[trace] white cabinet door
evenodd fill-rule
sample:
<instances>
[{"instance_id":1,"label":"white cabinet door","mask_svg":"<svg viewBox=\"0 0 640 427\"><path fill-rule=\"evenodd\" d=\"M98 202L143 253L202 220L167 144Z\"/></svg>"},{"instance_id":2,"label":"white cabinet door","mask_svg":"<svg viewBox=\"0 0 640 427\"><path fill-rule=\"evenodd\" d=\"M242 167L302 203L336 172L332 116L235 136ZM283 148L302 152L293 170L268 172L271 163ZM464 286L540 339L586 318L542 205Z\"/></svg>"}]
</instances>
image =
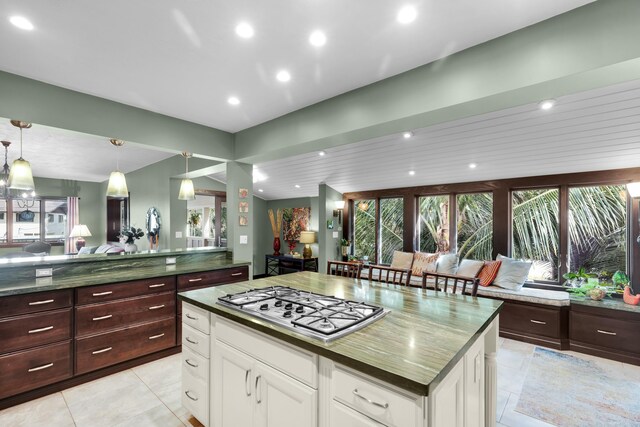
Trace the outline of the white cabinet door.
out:
<instances>
[{"instance_id":1,"label":"white cabinet door","mask_svg":"<svg viewBox=\"0 0 640 427\"><path fill-rule=\"evenodd\" d=\"M463 364L464 360L461 360L451 371L437 387L431 396L429 396L429 427L464 427L464 373Z\"/></svg>"},{"instance_id":2,"label":"white cabinet door","mask_svg":"<svg viewBox=\"0 0 640 427\"><path fill-rule=\"evenodd\" d=\"M216 342L216 350L214 356L214 372L212 376L213 405L212 417L215 421L214 427L227 427L252 426L254 422L254 385L253 381L254 375L253 369L255 361L251 357L220 342Z\"/></svg>"},{"instance_id":3,"label":"white cabinet door","mask_svg":"<svg viewBox=\"0 0 640 427\"><path fill-rule=\"evenodd\" d=\"M305 385L289 376L262 363L256 361L255 393L256 417L256 427L315 427L317 423L317 390Z\"/></svg>"},{"instance_id":4,"label":"white cabinet door","mask_svg":"<svg viewBox=\"0 0 640 427\"><path fill-rule=\"evenodd\" d=\"M465 427L484 427L485 423L485 397L484 370L484 341L481 337L470 349L464 357L464 362L465 394L464 398L465 408Z\"/></svg>"},{"instance_id":5,"label":"white cabinet door","mask_svg":"<svg viewBox=\"0 0 640 427\"><path fill-rule=\"evenodd\" d=\"M385 425L364 415L332 399L331 403L330 426L349 427L380 427Z\"/></svg>"}]
</instances>

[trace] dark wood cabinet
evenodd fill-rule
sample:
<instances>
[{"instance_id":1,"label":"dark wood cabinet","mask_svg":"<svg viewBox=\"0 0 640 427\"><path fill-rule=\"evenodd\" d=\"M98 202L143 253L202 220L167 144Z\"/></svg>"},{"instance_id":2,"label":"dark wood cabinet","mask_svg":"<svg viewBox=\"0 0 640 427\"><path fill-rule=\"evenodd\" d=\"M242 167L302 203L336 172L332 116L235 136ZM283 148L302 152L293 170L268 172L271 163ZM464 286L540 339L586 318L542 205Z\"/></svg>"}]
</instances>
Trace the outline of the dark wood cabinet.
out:
<instances>
[{"instance_id":1,"label":"dark wood cabinet","mask_svg":"<svg viewBox=\"0 0 640 427\"><path fill-rule=\"evenodd\" d=\"M49 291L11 296L0 298L0 317L6 317L39 312L72 306L73 302L73 292L70 288L69 290L63 290Z\"/></svg>"},{"instance_id":2,"label":"dark wood cabinet","mask_svg":"<svg viewBox=\"0 0 640 427\"><path fill-rule=\"evenodd\" d=\"M179 292L213 286L249 280L247 266L205 272L186 274L178 276L178 290Z\"/></svg>"},{"instance_id":3,"label":"dark wood cabinet","mask_svg":"<svg viewBox=\"0 0 640 427\"><path fill-rule=\"evenodd\" d=\"M71 308L0 319L0 332L1 352L5 353L34 347L64 340L68 340L72 338L72 315Z\"/></svg>"},{"instance_id":4,"label":"dark wood cabinet","mask_svg":"<svg viewBox=\"0 0 640 427\"><path fill-rule=\"evenodd\" d=\"M170 276L151 279L137 280L114 284L76 288L76 305L94 304L145 295L152 293L175 291L175 276Z\"/></svg>"}]
</instances>

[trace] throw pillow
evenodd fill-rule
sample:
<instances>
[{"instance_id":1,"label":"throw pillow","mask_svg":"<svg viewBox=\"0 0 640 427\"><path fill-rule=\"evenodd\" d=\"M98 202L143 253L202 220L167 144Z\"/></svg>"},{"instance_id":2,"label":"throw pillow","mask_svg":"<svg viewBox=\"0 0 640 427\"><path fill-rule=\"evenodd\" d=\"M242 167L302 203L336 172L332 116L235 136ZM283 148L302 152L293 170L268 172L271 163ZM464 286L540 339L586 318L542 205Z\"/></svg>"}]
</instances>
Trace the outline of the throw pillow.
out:
<instances>
[{"instance_id":1,"label":"throw pillow","mask_svg":"<svg viewBox=\"0 0 640 427\"><path fill-rule=\"evenodd\" d=\"M437 267L436 271L439 273L448 274L454 274L458 266L458 255L455 253L448 253L446 254L441 254L437 262Z\"/></svg>"},{"instance_id":2,"label":"throw pillow","mask_svg":"<svg viewBox=\"0 0 640 427\"><path fill-rule=\"evenodd\" d=\"M457 269L455 274L461 276L475 278L483 267L484 263L483 261L467 259L463 259Z\"/></svg>"},{"instance_id":3,"label":"throw pillow","mask_svg":"<svg viewBox=\"0 0 640 427\"><path fill-rule=\"evenodd\" d=\"M501 265L501 261L486 261L477 276L479 280L479 285L484 286L488 286L492 284L497 275Z\"/></svg>"},{"instance_id":4,"label":"throw pillow","mask_svg":"<svg viewBox=\"0 0 640 427\"><path fill-rule=\"evenodd\" d=\"M519 261L511 258L498 255L496 259L502 262L502 263L497 275L493 283L497 286L507 289L518 291L523 287L524 283L528 276L532 264L531 262Z\"/></svg>"},{"instance_id":5,"label":"throw pillow","mask_svg":"<svg viewBox=\"0 0 640 427\"><path fill-rule=\"evenodd\" d=\"M412 264L413 260L413 253L398 251L394 251L391 266L392 268L403 269L411 269Z\"/></svg>"},{"instance_id":6,"label":"throw pillow","mask_svg":"<svg viewBox=\"0 0 640 427\"><path fill-rule=\"evenodd\" d=\"M439 254L419 252L415 252L413 255L412 274L413 276L420 277L422 276L422 272L426 270L426 271L435 272L438 258L439 258Z\"/></svg>"}]
</instances>

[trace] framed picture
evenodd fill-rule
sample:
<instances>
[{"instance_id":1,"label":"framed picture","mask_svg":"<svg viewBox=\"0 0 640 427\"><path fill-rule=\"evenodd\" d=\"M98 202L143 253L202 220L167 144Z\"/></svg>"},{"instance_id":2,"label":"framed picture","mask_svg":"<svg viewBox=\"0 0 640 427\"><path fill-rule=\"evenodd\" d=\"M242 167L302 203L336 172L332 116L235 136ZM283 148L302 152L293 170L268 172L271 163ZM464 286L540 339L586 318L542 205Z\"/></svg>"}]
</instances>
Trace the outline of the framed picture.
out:
<instances>
[{"instance_id":1,"label":"framed picture","mask_svg":"<svg viewBox=\"0 0 640 427\"><path fill-rule=\"evenodd\" d=\"M249 211L249 203L245 201L241 201L240 203L239 201L239 212L242 213L248 213Z\"/></svg>"},{"instance_id":2,"label":"framed picture","mask_svg":"<svg viewBox=\"0 0 640 427\"><path fill-rule=\"evenodd\" d=\"M327 229L332 229L334 228L334 224L333 220L327 220Z\"/></svg>"},{"instance_id":3,"label":"framed picture","mask_svg":"<svg viewBox=\"0 0 640 427\"><path fill-rule=\"evenodd\" d=\"M242 226L248 226L248 217L244 215L240 215L239 218L239 225Z\"/></svg>"},{"instance_id":4,"label":"framed picture","mask_svg":"<svg viewBox=\"0 0 640 427\"><path fill-rule=\"evenodd\" d=\"M239 191L239 198L243 199L248 197L248 189L244 188L240 188Z\"/></svg>"}]
</instances>

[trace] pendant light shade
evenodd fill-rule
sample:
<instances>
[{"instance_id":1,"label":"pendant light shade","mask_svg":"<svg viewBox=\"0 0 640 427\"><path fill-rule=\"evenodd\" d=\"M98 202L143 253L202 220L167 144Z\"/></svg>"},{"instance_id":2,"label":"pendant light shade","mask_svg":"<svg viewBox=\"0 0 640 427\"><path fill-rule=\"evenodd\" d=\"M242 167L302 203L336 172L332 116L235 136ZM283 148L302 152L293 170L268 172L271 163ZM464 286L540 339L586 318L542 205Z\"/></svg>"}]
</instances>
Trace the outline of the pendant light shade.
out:
<instances>
[{"instance_id":1,"label":"pendant light shade","mask_svg":"<svg viewBox=\"0 0 640 427\"><path fill-rule=\"evenodd\" d=\"M192 155L186 151L181 153L186 161L186 171L185 175L186 177L182 180L178 197L180 201L181 200L195 200L195 192L193 182L192 180L188 178L188 160Z\"/></svg>"},{"instance_id":2,"label":"pendant light shade","mask_svg":"<svg viewBox=\"0 0 640 427\"><path fill-rule=\"evenodd\" d=\"M117 156L117 164L116 171L111 172L107 189L107 197L122 198L128 198L129 194L125 176L119 169L119 156ZM124 145L124 141L116 139L110 139L110 143L116 147L120 147Z\"/></svg>"},{"instance_id":3,"label":"pendant light shade","mask_svg":"<svg viewBox=\"0 0 640 427\"><path fill-rule=\"evenodd\" d=\"M34 191L35 187L30 163L22 158L22 130L26 128L31 128L32 124L18 120L10 120L11 124L16 127L20 128L20 157L14 161L10 170L8 180L7 187L11 189L21 190Z\"/></svg>"}]
</instances>

